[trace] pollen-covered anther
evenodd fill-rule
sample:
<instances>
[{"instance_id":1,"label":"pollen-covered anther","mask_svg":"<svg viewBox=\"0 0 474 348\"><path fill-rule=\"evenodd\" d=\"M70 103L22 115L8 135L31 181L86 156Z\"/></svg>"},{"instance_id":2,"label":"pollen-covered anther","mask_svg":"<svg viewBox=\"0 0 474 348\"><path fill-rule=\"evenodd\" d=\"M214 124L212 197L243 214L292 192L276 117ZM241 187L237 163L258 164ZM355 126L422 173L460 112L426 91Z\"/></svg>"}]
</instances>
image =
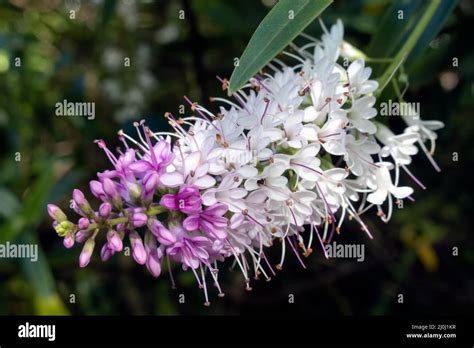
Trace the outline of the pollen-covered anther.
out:
<instances>
[{"instance_id":1,"label":"pollen-covered anther","mask_svg":"<svg viewBox=\"0 0 474 348\"><path fill-rule=\"evenodd\" d=\"M274 234L278 233L277 232L277 228L276 227L272 227L271 229L271 233Z\"/></svg>"},{"instance_id":2,"label":"pollen-covered anther","mask_svg":"<svg viewBox=\"0 0 474 348\"><path fill-rule=\"evenodd\" d=\"M281 271L282 269L282 265L280 264L278 264L274 267L278 270Z\"/></svg>"},{"instance_id":3,"label":"pollen-covered anther","mask_svg":"<svg viewBox=\"0 0 474 348\"><path fill-rule=\"evenodd\" d=\"M228 89L229 85L229 83L227 79L223 79L222 84L222 90L224 91Z\"/></svg>"},{"instance_id":4,"label":"pollen-covered anther","mask_svg":"<svg viewBox=\"0 0 474 348\"><path fill-rule=\"evenodd\" d=\"M339 234L340 234L340 229L341 231L340 227L336 227L336 233Z\"/></svg>"},{"instance_id":5,"label":"pollen-covered anther","mask_svg":"<svg viewBox=\"0 0 474 348\"><path fill-rule=\"evenodd\" d=\"M196 111L196 109L198 105L198 103L194 102L191 104L191 109L192 111Z\"/></svg>"}]
</instances>

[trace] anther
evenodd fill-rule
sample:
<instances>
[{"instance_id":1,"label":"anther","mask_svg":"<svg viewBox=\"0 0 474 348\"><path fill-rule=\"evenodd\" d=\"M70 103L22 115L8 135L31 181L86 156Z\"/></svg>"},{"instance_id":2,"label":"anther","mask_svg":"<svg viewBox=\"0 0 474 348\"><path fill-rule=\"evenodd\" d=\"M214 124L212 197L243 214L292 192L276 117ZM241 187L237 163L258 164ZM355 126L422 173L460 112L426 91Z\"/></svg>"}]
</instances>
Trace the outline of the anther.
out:
<instances>
[{"instance_id":1,"label":"anther","mask_svg":"<svg viewBox=\"0 0 474 348\"><path fill-rule=\"evenodd\" d=\"M228 89L229 84L227 79L224 79L222 83L222 90L224 91Z\"/></svg>"}]
</instances>

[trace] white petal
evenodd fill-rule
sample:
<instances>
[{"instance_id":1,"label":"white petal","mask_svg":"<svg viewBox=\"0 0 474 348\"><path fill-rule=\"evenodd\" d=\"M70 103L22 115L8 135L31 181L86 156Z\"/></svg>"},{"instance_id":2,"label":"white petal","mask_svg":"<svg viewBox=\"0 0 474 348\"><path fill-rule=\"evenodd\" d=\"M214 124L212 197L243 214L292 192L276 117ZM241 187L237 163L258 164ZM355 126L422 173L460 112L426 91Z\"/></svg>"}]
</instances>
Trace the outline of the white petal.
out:
<instances>
[{"instance_id":1,"label":"white petal","mask_svg":"<svg viewBox=\"0 0 474 348\"><path fill-rule=\"evenodd\" d=\"M159 179L162 184L169 187L176 187L183 184L184 183L184 179L182 174L178 172L174 172L170 173L165 173L161 175Z\"/></svg>"},{"instance_id":2,"label":"white petal","mask_svg":"<svg viewBox=\"0 0 474 348\"><path fill-rule=\"evenodd\" d=\"M390 193L391 193L397 198L402 199L407 197L413 193L414 191L412 188L407 186L399 187L392 186L390 189Z\"/></svg>"},{"instance_id":3,"label":"white petal","mask_svg":"<svg viewBox=\"0 0 474 348\"><path fill-rule=\"evenodd\" d=\"M205 189L214 186L216 182L214 178L213 177L209 175L202 176L204 177L199 178L192 183L201 189Z\"/></svg>"},{"instance_id":4,"label":"white petal","mask_svg":"<svg viewBox=\"0 0 474 348\"><path fill-rule=\"evenodd\" d=\"M367 197L367 201L374 204L379 205L383 204L383 202L387 199L388 193L388 191L387 190L379 189L374 192L368 195Z\"/></svg>"}]
</instances>

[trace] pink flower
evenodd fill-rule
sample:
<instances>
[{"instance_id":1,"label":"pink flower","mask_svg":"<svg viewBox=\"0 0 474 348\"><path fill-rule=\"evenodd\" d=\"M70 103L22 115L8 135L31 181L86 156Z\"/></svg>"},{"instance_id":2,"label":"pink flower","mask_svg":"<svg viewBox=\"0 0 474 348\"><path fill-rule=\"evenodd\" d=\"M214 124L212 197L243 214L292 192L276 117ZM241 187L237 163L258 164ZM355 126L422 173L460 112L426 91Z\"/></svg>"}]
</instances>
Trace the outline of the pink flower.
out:
<instances>
[{"instance_id":1,"label":"pink flower","mask_svg":"<svg viewBox=\"0 0 474 348\"><path fill-rule=\"evenodd\" d=\"M186 214L195 214L200 212L201 208L202 200L199 191L198 187L191 185L186 185L181 188L177 194L166 194L160 199L160 204L170 210L178 210Z\"/></svg>"},{"instance_id":2,"label":"pink flower","mask_svg":"<svg viewBox=\"0 0 474 348\"><path fill-rule=\"evenodd\" d=\"M189 267L193 269L198 268L201 263L209 264L208 260L210 255L209 251L212 247L212 242L209 238L202 236L191 236L179 225L172 227L171 232L175 234L178 238L176 243L166 249L167 254L176 258L182 263L185 269Z\"/></svg>"},{"instance_id":3,"label":"pink flower","mask_svg":"<svg viewBox=\"0 0 474 348\"><path fill-rule=\"evenodd\" d=\"M222 216L228 211L228 206L225 204L219 203L221 204L215 204L209 207L205 210L199 213L188 216L183 222L183 226L186 230L190 231L194 231L200 228L213 237L221 240L227 238L227 231L226 231L228 219Z\"/></svg>"}]
</instances>

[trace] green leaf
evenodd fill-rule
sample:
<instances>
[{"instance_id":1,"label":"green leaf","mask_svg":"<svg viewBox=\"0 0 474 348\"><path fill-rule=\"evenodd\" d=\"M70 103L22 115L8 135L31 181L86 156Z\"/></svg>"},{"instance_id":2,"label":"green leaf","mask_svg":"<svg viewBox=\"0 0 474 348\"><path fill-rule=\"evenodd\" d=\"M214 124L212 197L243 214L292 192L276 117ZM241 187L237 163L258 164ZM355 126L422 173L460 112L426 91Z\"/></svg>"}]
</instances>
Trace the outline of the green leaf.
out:
<instances>
[{"instance_id":1,"label":"green leaf","mask_svg":"<svg viewBox=\"0 0 474 348\"><path fill-rule=\"evenodd\" d=\"M394 1L392 5L387 8L384 13L376 30L372 36L368 47L366 53L370 58L387 58L396 54L396 49L400 47L407 35L411 31L419 16L420 1L406 0ZM372 68L375 76L383 72L383 65L374 65ZM403 19L399 19L399 13L403 13Z\"/></svg>"},{"instance_id":2,"label":"green leaf","mask_svg":"<svg viewBox=\"0 0 474 348\"><path fill-rule=\"evenodd\" d=\"M429 44L439 32L445 23L447 19L457 5L458 0L441 0L441 2L426 28L410 54L407 59L407 63L408 65L417 59L417 58Z\"/></svg>"},{"instance_id":3,"label":"green leaf","mask_svg":"<svg viewBox=\"0 0 474 348\"><path fill-rule=\"evenodd\" d=\"M249 42L240 60L231 77L229 85L229 93L233 93L241 87L280 52L320 14L333 0L280 0L272 9L259 25Z\"/></svg>"},{"instance_id":4,"label":"green leaf","mask_svg":"<svg viewBox=\"0 0 474 348\"><path fill-rule=\"evenodd\" d=\"M441 5L441 0L432 0L423 11L423 15L417 23L413 30L409 35L390 64L379 78L378 80L380 87L378 91L379 95L383 90L399 68L406 60L409 55L426 29L440 5Z\"/></svg>"}]
</instances>

